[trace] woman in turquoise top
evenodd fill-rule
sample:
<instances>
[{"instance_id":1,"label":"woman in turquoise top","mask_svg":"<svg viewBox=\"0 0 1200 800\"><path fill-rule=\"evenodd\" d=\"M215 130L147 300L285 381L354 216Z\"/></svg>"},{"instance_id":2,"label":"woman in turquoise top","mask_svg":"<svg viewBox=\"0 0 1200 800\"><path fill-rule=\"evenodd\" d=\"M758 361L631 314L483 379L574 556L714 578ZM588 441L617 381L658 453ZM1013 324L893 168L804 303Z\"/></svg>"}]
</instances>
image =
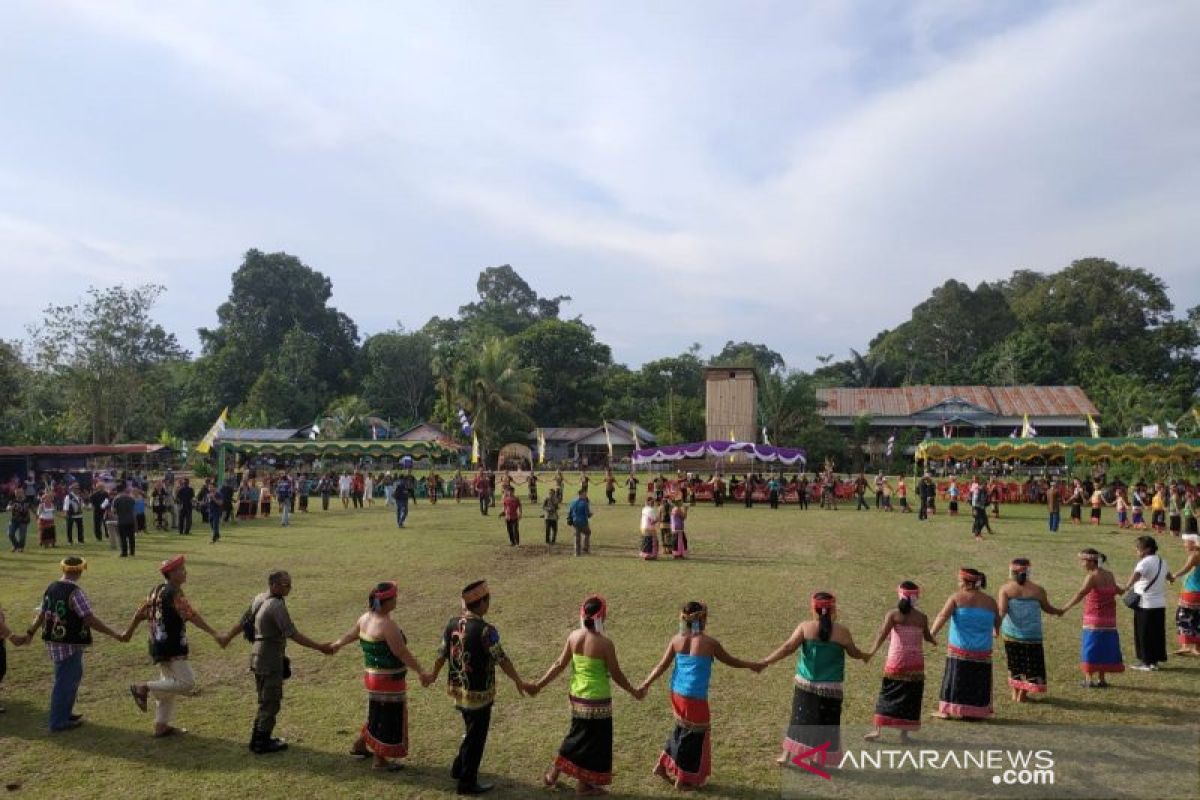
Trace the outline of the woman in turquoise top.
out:
<instances>
[{"instance_id":1,"label":"woman in turquoise top","mask_svg":"<svg viewBox=\"0 0 1200 800\"><path fill-rule=\"evenodd\" d=\"M697 601L690 601L681 609L679 633L672 638L660 660L638 689L644 693L669 665L674 664L671 685L671 704L677 724L665 745L654 772L665 780L672 782L678 790L703 786L711 772L711 738L708 693L713 658L732 667L760 671L767 665L741 660L727 653L718 640L705 633L708 607Z\"/></svg>"},{"instance_id":2,"label":"woman in turquoise top","mask_svg":"<svg viewBox=\"0 0 1200 800\"><path fill-rule=\"evenodd\" d=\"M543 677L531 687L535 694L550 683L571 663L572 675L569 694L572 713L571 726L550 769L542 776L546 787L557 787L559 775L565 773L577 780L577 794L587 796L603 794L601 787L612 783L612 705L610 680L640 701L646 691L633 688L620 669L614 645L602 632L607 609L604 597L592 596L585 600L580 610L580 628L569 635L562 652Z\"/></svg>"},{"instance_id":3,"label":"woman in turquoise top","mask_svg":"<svg viewBox=\"0 0 1200 800\"><path fill-rule=\"evenodd\" d=\"M999 623L998 608L994 599L983 591L986 586L986 575L976 570L962 567L959 573L959 589L949 597L931 628L933 637L949 622L950 628L947 660L941 686L939 711L932 716L943 719L958 718L983 719L992 716L992 656L993 636L998 633Z\"/></svg>"},{"instance_id":4,"label":"woman in turquoise top","mask_svg":"<svg viewBox=\"0 0 1200 800\"><path fill-rule=\"evenodd\" d=\"M1031 562L1025 558L1016 558L1010 564L1010 579L1000 589L997 596L998 608L1009 674L1008 682L1014 702L1024 702L1029 693L1044 693L1047 689L1042 629L1042 613L1061 616L1061 611L1050 604L1044 588L1030 580Z\"/></svg>"},{"instance_id":5,"label":"woman in turquoise top","mask_svg":"<svg viewBox=\"0 0 1200 800\"><path fill-rule=\"evenodd\" d=\"M1172 575L1177 579L1187 576L1180 593L1176 617L1177 631L1180 648L1174 655L1187 656L1200 656L1200 537L1195 533L1185 533L1182 538L1186 554L1186 560L1183 567Z\"/></svg>"},{"instance_id":6,"label":"woman in turquoise top","mask_svg":"<svg viewBox=\"0 0 1200 800\"><path fill-rule=\"evenodd\" d=\"M812 595L810 602L812 619L800 623L789 638L763 661L769 665L799 650L795 674L792 712L787 733L782 745L783 753L775 762L782 765L795 762L798 758L814 762L816 767L835 766L840 762L840 724L843 696L845 655L868 662L871 656L857 647L848 628L837 622L836 598L828 592L817 592Z\"/></svg>"}]
</instances>

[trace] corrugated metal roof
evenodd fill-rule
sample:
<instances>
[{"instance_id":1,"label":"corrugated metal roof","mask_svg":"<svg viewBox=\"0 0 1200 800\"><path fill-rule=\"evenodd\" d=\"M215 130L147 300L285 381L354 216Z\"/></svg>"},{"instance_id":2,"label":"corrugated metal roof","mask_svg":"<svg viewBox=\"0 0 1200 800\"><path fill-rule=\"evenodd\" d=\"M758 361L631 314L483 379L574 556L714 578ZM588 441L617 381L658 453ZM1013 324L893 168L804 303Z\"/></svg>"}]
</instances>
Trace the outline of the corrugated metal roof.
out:
<instances>
[{"instance_id":1,"label":"corrugated metal roof","mask_svg":"<svg viewBox=\"0 0 1200 800\"><path fill-rule=\"evenodd\" d=\"M1099 416L1099 412L1079 386L1025 386L1003 387L971 386L909 386L905 387L870 388L836 387L817 390L817 400L826 404L819 411L821 416L850 417L866 414L877 416L908 416L951 399L958 398L1000 416L1013 417L1028 414L1032 416Z\"/></svg>"},{"instance_id":2,"label":"corrugated metal roof","mask_svg":"<svg viewBox=\"0 0 1200 800\"><path fill-rule=\"evenodd\" d=\"M92 456L154 453L165 448L160 444L123 444L119 445L54 445L8 446L0 447L0 457L7 456Z\"/></svg>"},{"instance_id":3,"label":"corrugated metal roof","mask_svg":"<svg viewBox=\"0 0 1200 800\"><path fill-rule=\"evenodd\" d=\"M271 442L279 442L297 438L302 431L306 431L309 426L303 428L289 428L285 429L273 428L226 428L217 436L218 440L234 442L252 442L256 441Z\"/></svg>"}]
</instances>

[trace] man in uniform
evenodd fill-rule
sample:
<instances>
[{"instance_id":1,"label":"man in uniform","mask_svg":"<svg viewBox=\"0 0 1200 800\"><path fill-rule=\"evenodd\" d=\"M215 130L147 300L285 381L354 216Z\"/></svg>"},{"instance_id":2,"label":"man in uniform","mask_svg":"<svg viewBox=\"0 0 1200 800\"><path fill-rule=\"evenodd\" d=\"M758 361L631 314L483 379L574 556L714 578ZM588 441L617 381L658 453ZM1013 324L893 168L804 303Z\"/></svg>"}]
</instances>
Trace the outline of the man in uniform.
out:
<instances>
[{"instance_id":1,"label":"man in uniform","mask_svg":"<svg viewBox=\"0 0 1200 800\"><path fill-rule=\"evenodd\" d=\"M513 682L519 694L532 693L532 687L523 681L501 647L498 630L484 619L490 605L490 594L486 581L477 581L464 588L461 595L463 613L449 621L444 630L438 657L431 671L422 682L425 687L435 682L443 666L449 661L447 689L464 721L465 733L450 773L457 782L457 794L476 795L489 791L494 786L478 782L478 772L486 744L495 694L495 669L497 664Z\"/></svg>"},{"instance_id":2,"label":"man in uniform","mask_svg":"<svg viewBox=\"0 0 1200 800\"><path fill-rule=\"evenodd\" d=\"M292 588L292 579L286 571L279 570L268 575L268 591L257 595L239 623L230 630L220 641L226 643L239 633L247 636L253 630L253 645L250 668L255 675L258 708L249 745L250 751L256 754L272 753L287 749L287 743L272 735L283 697L283 682L290 674L290 664L285 654L287 640L291 639L300 645L329 655L336 651L330 643L318 643L298 631L290 618L285 601Z\"/></svg>"}]
</instances>

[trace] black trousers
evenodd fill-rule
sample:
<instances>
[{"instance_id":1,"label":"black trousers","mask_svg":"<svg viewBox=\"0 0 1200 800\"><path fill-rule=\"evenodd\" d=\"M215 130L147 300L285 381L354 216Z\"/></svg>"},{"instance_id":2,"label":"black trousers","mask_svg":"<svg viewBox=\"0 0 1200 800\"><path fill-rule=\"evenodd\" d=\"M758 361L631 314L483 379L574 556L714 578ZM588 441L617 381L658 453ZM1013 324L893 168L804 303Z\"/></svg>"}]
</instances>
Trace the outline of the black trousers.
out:
<instances>
[{"instance_id":1,"label":"black trousers","mask_svg":"<svg viewBox=\"0 0 1200 800\"><path fill-rule=\"evenodd\" d=\"M928 518L928 499L922 496L919 500L920 506L918 519L924 520Z\"/></svg>"},{"instance_id":2,"label":"black trousers","mask_svg":"<svg viewBox=\"0 0 1200 800\"><path fill-rule=\"evenodd\" d=\"M479 709L459 709L463 719L465 730L458 753L453 763L451 774L457 779L459 788L470 788L478 782L478 770L483 757L490 725L492 704Z\"/></svg>"},{"instance_id":3,"label":"black trousers","mask_svg":"<svg viewBox=\"0 0 1200 800\"><path fill-rule=\"evenodd\" d=\"M487 515L488 511L489 503L489 498L487 494L481 494L479 497L479 503L480 511L482 515Z\"/></svg>"},{"instance_id":4,"label":"black trousers","mask_svg":"<svg viewBox=\"0 0 1200 800\"><path fill-rule=\"evenodd\" d=\"M611 505L616 503L614 496L614 489L609 488L605 491L607 502L610 506Z\"/></svg>"},{"instance_id":5,"label":"black trousers","mask_svg":"<svg viewBox=\"0 0 1200 800\"><path fill-rule=\"evenodd\" d=\"M856 493L856 510L870 510L869 506L865 500L865 495L861 493Z\"/></svg>"},{"instance_id":6,"label":"black trousers","mask_svg":"<svg viewBox=\"0 0 1200 800\"><path fill-rule=\"evenodd\" d=\"M1139 607L1134 610L1135 651L1138 661L1146 665L1163 663L1167 661L1166 640L1166 613L1165 608L1148 609Z\"/></svg>"},{"instance_id":7,"label":"black trousers","mask_svg":"<svg viewBox=\"0 0 1200 800\"><path fill-rule=\"evenodd\" d=\"M506 520L505 522L509 540L511 545L515 545L519 544L519 520Z\"/></svg>"},{"instance_id":8,"label":"black trousers","mask_svg":"<svg viewBox=\"0 0 1200 800\"><path fill-rule=\"evenodd\" d=\"M123 556L127 555L131 556L135 555L135 533L136 523L127 524L118 523L118 532L121 554Z\"/></svg>"},{"instance_id":9,"label":"black trousers","mask_svg":"<svg viewBox=\"0 0 1200 800\"><path fill-rule=\"evenodd\" d=\"M68 543L72 543L72 531L77 529L78 535L78 543L84 543L84 524L82 516L76 517L67 516L67 539Z\"/></svg>"},{"instance_id":10,"label":"black trousers","mask_svg":"<svg viewBox=\"0 0 1200 800\"><path fill-rule=\"evenodd\" d=\"M104 512L96 508L93 512L93 530L96 541L102 541L106 534L104 522Z\"/></svg>"},{"instance_id":11,"label":"black trousers","mask_svg":"<svg viewBox=\"0 0 1200 800\"><path fill-rule=\"evenodd\" d=\"M557 525L558 519L545 519L545 539L547 544L554 543L556 542L557 532L558 527Z\"/></svg>"},{"instance_id":12,"label":"black trousers","mask_svg":"<svg viewBox=\"0 0 1200 800\"><path fill-rule=\"evenodd\" d=\"M190 534L192 526L192 505L184 505L180 507L179 522L179 534Z\"/></svg>"}]
</instances>

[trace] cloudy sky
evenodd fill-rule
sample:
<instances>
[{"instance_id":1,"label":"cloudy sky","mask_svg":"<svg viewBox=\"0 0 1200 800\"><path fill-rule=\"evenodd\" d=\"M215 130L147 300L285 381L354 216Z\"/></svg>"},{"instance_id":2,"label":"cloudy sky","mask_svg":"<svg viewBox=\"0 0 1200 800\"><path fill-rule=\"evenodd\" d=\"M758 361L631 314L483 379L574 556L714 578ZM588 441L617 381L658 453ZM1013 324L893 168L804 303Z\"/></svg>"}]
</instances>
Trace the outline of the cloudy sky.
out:
<instances>
[{"instance_id":1,"label":"cloudy sky","mask_svg":"<svg viewBox=\"0 0 1200 800\"><path fill-rule=\"evenodd\" d=\"M0 245L0 338L19 338L48 302L72 299L88 286L155 281L168 287L158 314L187 347L197 347L196 327L210 325L245 249L286 250L333 278L335 302L368 334L402 324L411 329L472 299L479 269L509 262L541 293L573 296L566 313L582 315L623 361L633 364L700 342L710 354L729 338L767 341L795 368L812 369L815 355L863 347L874 332L906 319L912 306L950 276L972 283L1004 277L1015 267L1054 270L1081 256L1100 255L1159 273L1180 310L1200 302L1200 4L1190 0L1042 3L967 1L550 3L156 2L9 0L0 6Z\"/></svg>"}]
</instances>

